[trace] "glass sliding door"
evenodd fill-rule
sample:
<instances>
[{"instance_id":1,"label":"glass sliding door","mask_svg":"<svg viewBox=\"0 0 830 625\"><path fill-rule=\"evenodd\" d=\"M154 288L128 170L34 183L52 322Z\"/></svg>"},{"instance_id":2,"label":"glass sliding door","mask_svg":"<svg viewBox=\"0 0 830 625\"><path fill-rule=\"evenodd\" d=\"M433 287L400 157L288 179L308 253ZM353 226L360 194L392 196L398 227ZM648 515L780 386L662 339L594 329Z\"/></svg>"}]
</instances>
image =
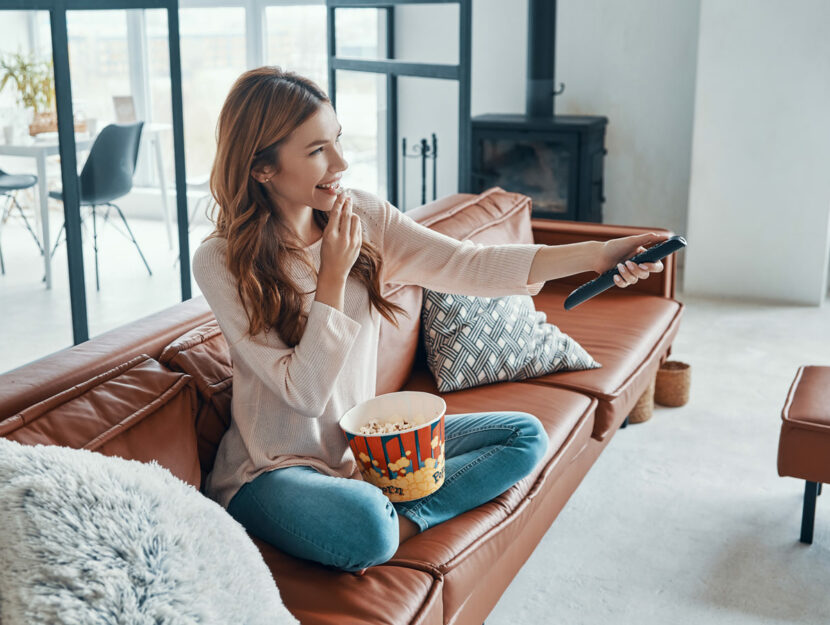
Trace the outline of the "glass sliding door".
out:
<instances>
[{"instance_id":1,"label":"glass sliding door","mask_svg":"<svg viewBox=\"0 0 830 625\"><path fill-rule=\"evenodd\" d=\"M134 0L84 1L39 0L40 11L12 11L0 0L0 81L5 80L0 95L0 177L0 308L4 323L0 325L0 371L5 372L178 303L191 292L178 262L180 237L177 222L177 171L181 171L183 151L173 151L172 93L180 94L178 42L174 43L175 63L170 63L170 40L154 68L154 78L169 83L151 94L146 15ZM150 10L156 22L177 21L176 2L170 1L167 8Z\"/></svg>"}]
</instances>

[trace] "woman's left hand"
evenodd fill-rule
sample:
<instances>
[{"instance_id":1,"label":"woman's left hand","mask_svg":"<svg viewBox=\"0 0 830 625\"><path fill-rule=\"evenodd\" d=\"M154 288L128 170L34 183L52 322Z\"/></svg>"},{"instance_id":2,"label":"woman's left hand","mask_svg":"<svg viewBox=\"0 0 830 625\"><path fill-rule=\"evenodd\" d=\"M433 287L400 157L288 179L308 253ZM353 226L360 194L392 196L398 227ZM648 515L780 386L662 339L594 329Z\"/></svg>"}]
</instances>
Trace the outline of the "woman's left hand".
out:
<instances>
[{"instance_id":1,"label":"woman's left hand","mask_svg":"<svg viewBox=\"0 0 830 625\"><path fill-rule=\"evenodd\" d=\"M661 261L637 264L627 260L654 245L668 239L670 235L664 234L647 233L642 235L637 235L609 240L603 243L597 269L598 273L602 273L616 266L619 275L614 275L614 282L617 287L624 288L646 278L651 274L663 271L664 267Z\"/></svg>"}]
</instances>

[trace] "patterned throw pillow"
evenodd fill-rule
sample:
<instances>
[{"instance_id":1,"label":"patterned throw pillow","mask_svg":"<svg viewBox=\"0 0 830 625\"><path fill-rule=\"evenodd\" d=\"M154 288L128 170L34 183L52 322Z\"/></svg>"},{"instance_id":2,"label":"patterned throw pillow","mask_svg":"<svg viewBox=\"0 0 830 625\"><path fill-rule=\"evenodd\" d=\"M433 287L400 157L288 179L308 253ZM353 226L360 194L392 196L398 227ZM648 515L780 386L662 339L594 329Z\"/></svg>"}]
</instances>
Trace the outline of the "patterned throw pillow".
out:
<instances>
[{"instance_id":1,"label":"patterned throw pillow","mask_svg":"<svg viewBox=\"0 0 830 625\"><path fill-rule=\"evenodd\" d=\"M536 311L531 297L527 295L516 295L494 298L451 295L424 289L422 320L428 364L440 392L448 392L501 381L516 381L564 370L579 370L597 368L601 366L574 340L546 321L545 313Z\"/></svg>"}]
</instances>

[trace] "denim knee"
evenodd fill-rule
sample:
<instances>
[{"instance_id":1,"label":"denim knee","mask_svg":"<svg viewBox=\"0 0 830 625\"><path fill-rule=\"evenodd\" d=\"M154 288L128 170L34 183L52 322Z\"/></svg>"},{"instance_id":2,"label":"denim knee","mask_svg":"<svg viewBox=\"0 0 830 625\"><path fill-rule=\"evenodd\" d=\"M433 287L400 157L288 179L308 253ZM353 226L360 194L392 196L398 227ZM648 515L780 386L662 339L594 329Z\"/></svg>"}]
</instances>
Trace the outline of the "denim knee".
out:
<instances>
[{"instance_id":1,"label":"denim knee","mask_svg":"<svg viewBox=\"0 0 830 625\"><path fill-rule=\"evenodd\" d=\"M549 440L548 436L541 421L535 416L529 413L522 412L513 413L516 419L515 425L519 428L520 432L515 444L517 446L526 449L525 457L528 464L527 471L529 474L544 457L548 450Z\"/></svg>"},{"instance_id":2,"label":"denim knee","mask_svg":"<svg viewBox=\"0 0 830 625\"><path fill-rule=\"evenodd\" d=\"M348 571L355 571L384 563L393 557L399 546L399 525L397 513L390 501L378 491L378 495L383 501L371 506L364 508L358 518L353 519L351 544L345 547L350 554L349 561L338 567Z\"/></svg>"}]
</instances>

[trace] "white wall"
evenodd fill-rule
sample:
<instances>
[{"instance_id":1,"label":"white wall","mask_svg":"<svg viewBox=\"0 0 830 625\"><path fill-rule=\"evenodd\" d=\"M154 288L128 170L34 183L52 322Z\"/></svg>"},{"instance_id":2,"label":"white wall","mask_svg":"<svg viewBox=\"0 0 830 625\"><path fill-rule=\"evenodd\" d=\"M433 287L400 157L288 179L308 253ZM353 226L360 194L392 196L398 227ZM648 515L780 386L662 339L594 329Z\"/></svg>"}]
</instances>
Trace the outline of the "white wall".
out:
<instances>
[{"instance_id":1,"label":"white wall","mask_svg":"<svg viewBox=\"0 0 830 625\"><path fill-rule=\"evenodd\" d=\"M689 241L684 291L717 296L725 295L812 305L821 305L826 294L830 216L830 40L826 31L830 20L830 4L824 0L798 0L784 4L776 0L702 0L690 200Z\"/></svg>"},{"instance_id":2,"label":"white wall","mask_svg":"<svg viewBox=\"0 0 830 625\"><path fill-rule=\"evenodd\" d=\"M556 81L565 83L565 92L556 98L556 114L605 115L609 120L606 136L605 187L606 202L603 209L604 223L665 227L682 234L686 233L698 22L699 0L666 1L662 0L560 0L558 4Z\"/></svg>"},{"instance_id":3,"label":"white wall","mask_svg":"<svg viewBox=\"0 0 830 625\"><path fill-rule=\"evenodd\" d=\"M609 117L606 140L604 222L665 227L686 233L699 0L629 0L624 3L607 0L558 0L556 82L564 82L567 90L556 99L556 113L602 115ZM472 114L525 112L527 37L527 0L475 0L473 7L472 84ZM436 58L418 59L445 62L451 51L457 50L457 10L453 22L446 12L433 21L432 28L399 8L396 38L407 50L417 45ZM399 116L402 131L415 118L421 126L442 123L450 137L457 133L457 118L452 108L452 120L429 118L431 112L423 107L431 92L425 89L402 98ZM438 181L455 184L456 160L442 157ZM455 190L439 183L439 194Z\"/></svg>"}]
</instances>

